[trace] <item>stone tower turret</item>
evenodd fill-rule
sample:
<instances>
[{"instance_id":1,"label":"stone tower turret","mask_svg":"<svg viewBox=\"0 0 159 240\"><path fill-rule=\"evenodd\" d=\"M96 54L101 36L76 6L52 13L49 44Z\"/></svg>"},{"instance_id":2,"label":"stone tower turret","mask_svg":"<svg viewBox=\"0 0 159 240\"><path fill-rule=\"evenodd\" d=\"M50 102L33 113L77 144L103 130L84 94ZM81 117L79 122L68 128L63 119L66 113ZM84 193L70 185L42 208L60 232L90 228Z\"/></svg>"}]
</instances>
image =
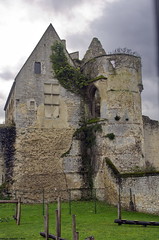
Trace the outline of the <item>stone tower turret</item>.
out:
<instances>
[{"instance_id":1,"label":"stone tower turret","mask_svg":"<svg viewBox=\"0 0 159 240\"><path fill-rule=\"evenodd\" d=\"M96 171L98 172L100 164L104 161L105 158L109 158L111 161L117 168L121 172L129 172L144 166L143 141L143 129L141 105L141 96L140 94L142 89L141 72L141 61L140 57L126 54L118 54L106 55L98 39L93 40L83 60L83 72L87 75L91 76L91 78L95 80L88 88L88 97L90 100L89 111L90 109L89 118L98 117L102 122L102 133L98 139L98 149L96 160L97 166Z\"/></svg>"}]
</instances>

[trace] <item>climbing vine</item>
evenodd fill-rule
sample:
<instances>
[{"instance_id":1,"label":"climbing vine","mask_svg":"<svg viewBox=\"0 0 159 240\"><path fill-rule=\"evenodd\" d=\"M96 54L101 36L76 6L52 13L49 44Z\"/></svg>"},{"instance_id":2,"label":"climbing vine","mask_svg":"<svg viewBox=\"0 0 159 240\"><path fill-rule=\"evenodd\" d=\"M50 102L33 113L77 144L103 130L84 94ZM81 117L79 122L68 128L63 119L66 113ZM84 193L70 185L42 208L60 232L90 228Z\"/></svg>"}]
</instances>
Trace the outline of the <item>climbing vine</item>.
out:
<instances>
[{"instance_id":1,"label":"climbing vine","mask_svg":"<svg viewBox=\"0 0 159 240\"><path fill-rule=\"evenodd\" d=\"M115 137L114 133L109 133L104 137L111 139L109 140L114 140L115 138Z\"/></svg>"},{"instance_id":2,"label":"climbing vine","mask_svg":"<svg viewBox=\"0 0 159 240\"><path fill-rule=\"evenodd\" d=\"M52 64L52 68L54 72L56 77L59 81L62 86L68 90L75 93L83 95L82 94L85 92L80 90L82 89L82 90L91 83L98 80L102 79L106 79L106 77L102 75L100 75L95 78L91 79L87 76L84 75L81 71L79 67L77 67L77 68L70 65L64 51L64 47L63 44L57 41L56 41L54 45L51 46L51 49L52 53L50 57L50 60Z\"/></svg>"},{"instance_id":3,"label":"climbing vine","mask_svg":"<svg viewBox=\"0 0 159 240\"><path fill-rule=\"evenodd\" d=\"M16 135L16 129L14 125L12 126L10 126L0 127L0 143L2 147L4 156L4 162L6 170L5 175L6 182L11 182L12 180L13 170L14 158L15 150L14 146Z\"/></svg>"},{"instance_id":4,"label":"climbing vine","mask_svg":"<svg viewBox=\"0 0 159 240\"><path fill-rule=\"evenodd\" d=\"M66 56L64 52L64 48L61 42L55 42L55 44L51 47L52 53L50 57L50 59L52 63L52 67L55 74L61 85L68 90L75 93L80 93L82 88L88 85L88 83L89 79L83 74L81 73L80 68L76 68L70 65Z\"/></svg>"},{"instance_id":5,"label":"climbing vine","mask_svg":"<svg viewBox=\"0 0 159 240\"><path fill-rule=\"evenodd\" d=\"M74 135L76 138L81 140L81 144L82 160L82 167L81 172L86 173L85 176L85 183L87 183L89 188L92 189L93 187L93 173L94 171L92 157L94 155L93 152L93 148L96 142L96 132L98 132L102 131L102 129L101 124L97 123L92 124L88 123L89 124L85 123L80 127L82 128L77 129Z\"/></svg>"}]
</instances>

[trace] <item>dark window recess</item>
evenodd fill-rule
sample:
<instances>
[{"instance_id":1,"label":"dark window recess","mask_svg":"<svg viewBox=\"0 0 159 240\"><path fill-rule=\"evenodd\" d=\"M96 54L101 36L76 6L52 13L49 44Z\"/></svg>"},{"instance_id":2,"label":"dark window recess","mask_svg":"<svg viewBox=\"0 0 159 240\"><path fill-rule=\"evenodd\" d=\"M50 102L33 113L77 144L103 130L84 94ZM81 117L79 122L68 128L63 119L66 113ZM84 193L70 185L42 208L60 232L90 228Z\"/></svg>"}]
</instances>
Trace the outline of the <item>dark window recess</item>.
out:
<instances>
[{"instance_id":1,"label":"dark window recess","mask_svg":"<svg viewBox=\"0 0 159 240\"><path fill-rule=\"evenodd\" d=\"M90 112L92 117L97 118L95 117L100 117L100 95L98 89L93 85L92 84L89 88L88 92L89 104Z\"/></svg>"},{"instance_id":2,"label":"dark window recess","mask_svg":"<svg viewBox=\"0 0 159 240\"><path fill-rule=\"evenodd\" d=\"M34 110L35 108L35 102L34 101L30 101L30 110Z\"/></svg>"},{"instance_id":3,"label":"dark window recess","mask_svg":"<svg viewBox=\"0 0 159 240\"><path fill-rule=\"evenodd\" d=\"M34 73L37 74L41 74L41 62L35 62L34 65Z\"/></svg>"}]
</instances>

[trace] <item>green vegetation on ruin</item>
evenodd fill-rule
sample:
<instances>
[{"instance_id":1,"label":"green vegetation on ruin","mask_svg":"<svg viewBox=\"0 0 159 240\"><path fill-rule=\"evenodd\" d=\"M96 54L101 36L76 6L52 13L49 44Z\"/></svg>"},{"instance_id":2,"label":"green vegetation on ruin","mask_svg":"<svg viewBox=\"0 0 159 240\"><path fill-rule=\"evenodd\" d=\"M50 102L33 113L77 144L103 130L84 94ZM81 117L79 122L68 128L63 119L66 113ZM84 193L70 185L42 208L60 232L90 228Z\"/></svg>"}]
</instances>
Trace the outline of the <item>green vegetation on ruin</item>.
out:
<instances>
[{"instance_id":1,"label":"green vegetation on ruin","mask_svg":"<svg viewBox=\"0 0 159 240\"><path fill-rule=\"evenodd\" d=\"M52 68L54 72L56 77L59 81L62 86L66 89L70 91L78 94L82 94L83 91L81 91L83 88L87 86L91 83L98 80L107 78L102 75L98 76L95 78L91 79L87 76L83 74L80 68L78 67L71 66L68 60L64 51L64 47L63 44L57 41L57 42L54 43L51 48L52 53L50 57L51 62L52 64Z\"/></svg>"},{"instance_id":2,"label":"green vegetation on ruin","mask_svg":"<svg viewBox=\"0 0 159 240\"><path fill-rule=\"evenodd\" d=\"M110 169L111 169L115 176L120 177L120 173L116 167L108 157L105 158L106 163Z\"/></svg>"},{"instance_id":3,"label":"green vegetation on ruin","mask_svg":"<svg viewBox=\"0 0 159 240\"><path fill-rule=\"evenodd\" d=\"M146 168L142 170L140 169L137 170L139 171L130 172L120 173L116 167L108 157L106 157L105 160L108 167L109 167L116 177L122 178L137 177L153 176L159 175L159 171L153 170Z\"/></svg>"},{"instance_id":4,"label":"green vegetation on ruin","mask_svg":"<svg viewBox=\"0 0 159 240\"><path fill-rule=\"evenodd\" d=\"M109 133L104 137L111 139L109 140L114 140L115 138L115 134L113 133Z\"/></svg>"},{"instance_id":5,"label":"green vegetation on ruin","mask_svg":"<svg viewBox=\"0 0 159 240\"><path fill-rule=\"evenodd\" d=\"M79 239L82 240L89 236L94 236L96 240L147 240L158 239L158 227L148 226L147 227L132 225L125 225L119 226L113 222L117 217L117 208L109 205L103 202L96 202L97 213L95 214L93 201L80 201L76 202L72 201L72 214L76 214L76 226L79 233ZM22 212L21 223L18 227L12 217L14 210L15 204L1 204L0 207L0 238L9 239L44 240L45 238L41 237L39 233L44 231L43 211L42 204L22 204ZM66 202L62 204L62 237L66 239L71 240L72 238L72 217L69 213L69 204ZM122 218L128 220L155 221L159 222L159 216L127 211L122 211ZM56 203L50 203L49 206L50 222L49 220L50 230L50 234L55 234L55 210L57 207Z\"/></svg>"},{"instance_id":6,"label":"green vegetation on ruin","mask_svg":"<svg viewBox=\"0 0 159 240\"><path fill-rule=\"evenodd\" d=\"M92 119L92 122L86 121L88 122L83 123L81 127L75 131L77 132L74 133L74 137L81 140L81 144L82 160L82 165L81 172L86 173L87 173L85 176L86 179L84 179L85 183L89 185L88 186L91 190L93 187L93 174L94 172L92 164L92 158L94 150L94 147L96 143L96 132L101 132L102 130L101 124L99 122L98 124L98 119Z\"/></svg>"},{"instance_id":7,"label":"green vegetation on ruin","mask_svg":"<svg viewBox=\"0 0 159 240\"><path fill-rule=\"evenodd\" d=\"M85 75L81 73L80 68L76 68L70 65L64 51L64 47L62 43L58 42L54 42L56 43L51 47L52 53L50 57L52 64L53 71L55 72L55 75L59 81L62 86L68 90L72 92L79 93L82 88L88 85L88 80L89 80Z\"/></svg>"}]
</instances>

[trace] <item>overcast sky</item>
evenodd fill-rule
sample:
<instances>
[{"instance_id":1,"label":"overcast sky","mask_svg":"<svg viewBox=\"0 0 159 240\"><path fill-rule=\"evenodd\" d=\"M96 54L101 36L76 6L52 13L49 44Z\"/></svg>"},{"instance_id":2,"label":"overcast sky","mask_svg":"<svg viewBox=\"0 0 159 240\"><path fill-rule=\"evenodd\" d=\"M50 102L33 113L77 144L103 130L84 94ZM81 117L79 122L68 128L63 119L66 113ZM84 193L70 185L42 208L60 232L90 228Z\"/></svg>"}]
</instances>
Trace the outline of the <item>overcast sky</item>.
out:
<instances>
[{"instance_id":1,"label":"overcast sky","mask_svg":"<svg viewBox=\"0 0 159 240\"><path fill-rule=\"evenodd\" d=\"M93 37L98 37L107 53L111 52L118 47L122 48L126 47L139 53L142 59L142 67L144 89L142 97L143 114L148 116L153 119L159 120L158 99L158 85L156 57L155 18L153 4L153 0L26 0L0 0L0 89L0 122L4 122L4 113L3 109L9 92L14 79L20 69L36 45L49 24L52 23L61 39L66 39L68 51L71 52L79 50L81 59L88 47Z\"/></svg>"}]
</instances>

